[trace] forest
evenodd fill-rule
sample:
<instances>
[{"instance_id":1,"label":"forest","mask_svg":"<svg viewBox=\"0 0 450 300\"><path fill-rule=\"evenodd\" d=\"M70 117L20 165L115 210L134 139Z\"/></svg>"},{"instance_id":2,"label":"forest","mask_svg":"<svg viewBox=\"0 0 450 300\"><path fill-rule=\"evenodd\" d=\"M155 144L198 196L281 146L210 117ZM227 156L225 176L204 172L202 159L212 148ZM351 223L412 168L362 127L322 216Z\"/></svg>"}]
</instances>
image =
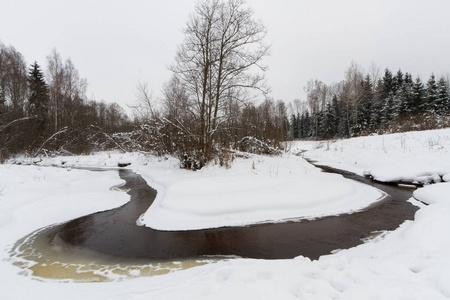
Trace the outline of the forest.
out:
<instances>
[{"instance_id":1,"label":"forest","mask_svg":"<svg viewBox=\"0 0 450 300\"><path fill-rule=\"evenodd\" d=\"M0 162L19 153L27 156L86 154L96 151L115 149L122 151L137 151L150 152L160 155L170 154L180 158L180 167L196 170L213 160L225 166L240 151L274 154L282 152L285 141L297 139L328 139L413 130L449 127L450 105L449 78L444 76L437 78L432 73L426 82L399 69L395 74L386 67L383 75L373 63L366 75L356 62L352 62L341 82L326 84L314 78L305 85L306 99L289 102L270 98L270 90L265 75L267 67L263 59L270 54L270 46L265 43L267 30L260 20L255 19L253 12L242 0L218 1L200 1L184 27L185 40L179 45L173 64L169 66L172 76L162 87L162 96L155 99L145 82L139 82L135 88L136 99L127 99L134 116L129 116L119 104L89 99L86 94L88 84L87 79L82 78L70 58L63 59L55 48L47 57L44 67L36 62L27 64L23 55L12 46L0 45Z\"/></svg>"},{"instance_id":2,"label":"forest","mask_svg":"<svg viewBox=\"0 0 450 300\"><path fill-rule=\"evenodd\" d=\"M433 73L425 83L418 77L414 78L410 73L399 70L394 75L390 69L386 68L382 77L377 66L372 65L368 73L364 75L359 66L353 62L345 73L345 78L341 82L328 85L318 80L310 80L305 88L307 95L307 100L304 104L294 102L295 110L290 119L290 136L294 139L302 139L306 138L323 139L351 137L361 135L377 134L448 127L450 122L449 76L442 76L437 79Z\"/></svg>"},{"instance_id":3,"label":"forest","mask_svg":"<svg viewBox=\"0 0 450 300\"><path fill-rule=\"evenodd\" d=\"M84 153L94 150L94 145L102 145L112 133L129 129L130 121L124 111L118 104L101 101L88 100L86 94L87 80L80 77L79 73L70 59L63 60L60 54L55 49L47 57L47 66L45 72L36 61L28 67L22 54L13 47L0 44L0 161L18 153L34 156L55 153L65 154Z\"/></svg>"}]
</instances>

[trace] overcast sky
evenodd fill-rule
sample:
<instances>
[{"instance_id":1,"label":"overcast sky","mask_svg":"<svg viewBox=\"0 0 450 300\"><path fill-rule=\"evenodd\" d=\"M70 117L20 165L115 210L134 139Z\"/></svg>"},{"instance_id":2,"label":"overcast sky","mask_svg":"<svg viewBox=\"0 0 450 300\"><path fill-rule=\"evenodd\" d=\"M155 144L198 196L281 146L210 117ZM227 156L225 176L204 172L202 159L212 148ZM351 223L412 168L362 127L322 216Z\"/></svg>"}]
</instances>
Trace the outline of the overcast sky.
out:
<instances>
[{"instance_id":1,"label":"overcast sky","mask_svg":"<svg viewBox=\"0 0 450 300\"><path fill-rule=\"evenodd\" d=\"M319 79L327 84L343 80L345 71L353 60L367 71L373 61L383 70L388 66L394 73L400 68L426 81L432 71L438 76L450 73L450 0L393 0L387 1L337 0L247 0L248 4L254 9L256 18L261 19L268 29L267 43L272 44L271 55L265 62L270 66L267 75L272 91L271 97L288 101L306 98L303 89L309 79ZM35 60L42 66L46 67L46 57L55 47L64 59L70 57L82 76L88 79L88 96L97 100L115 101L123 105L133 102L135 85L140 81L147 82L155 97L160 97L162 84L171 77L166 67L173 62L177 47L183 40L182 30L197 0L169 0L165 1L137 0L120 1L112 0L25 0L0 0L0 41L4 44L13 46L24 55L28 65Z\"/></svg>"}]
</instances>

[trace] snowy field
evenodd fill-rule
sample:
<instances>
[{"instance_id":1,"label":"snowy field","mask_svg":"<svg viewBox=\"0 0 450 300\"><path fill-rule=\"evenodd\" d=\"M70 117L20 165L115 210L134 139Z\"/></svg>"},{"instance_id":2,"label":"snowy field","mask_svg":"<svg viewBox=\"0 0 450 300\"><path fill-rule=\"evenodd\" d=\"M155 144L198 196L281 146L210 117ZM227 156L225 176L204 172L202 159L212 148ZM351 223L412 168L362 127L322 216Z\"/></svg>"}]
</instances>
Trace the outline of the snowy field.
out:
<instances>
[{"instance_id":1,"label":"snowy field","mask_svg":"<svg viewBox=\"0 0 450 300\"><path fill-rule=\"evenodd\" d=\"M450 181L450 129L402 133L330 141L310 142L299 141L292 144L292 151L307 150L306 157L327 165L346 170L362 175L370 175L377 180L386 182L393 181L401 181L423 183Z\"/></svg>"},{"instance_id":2,"label":"snowy field","mask_svg":"<svg viewBox=\"0 0 450 300\"><path fill-rule=\"evenodd\" d=\"M325 256L314 262L301 256L290 260L273 260L235 259L152 277L140 277L101 283L56 282L51 280L32 277L20 268L11 264L8 253L16 241L36 229L90 213L119 206L129 200L127 194L111 191L110 187L122 183L116 172L94 172L71 169L43 167L51 164L71 166L114 167L119 162L132 162L129 167L141 174L151 186L159 190L155 205L142 216L138 223L166 230L212 227L252 223L290 218L308 218L360 209L383 196L379 191L344 179L337 175L325 174L294 155L273 158L253 156L249 159L236 159L231 169L225 169L212 165L198 172L179 170L176 159L150 158L140 154L114 154L103 153L93 156L43 159L35 166L0 165L0 279L2 283L0 299L265 299L450 299L450 241L447 236L450 225L450 183L442 182L419 189L413 195L430 206L413 200L421 209L416 213L415 221L406 221L397 231L384 233L360 246ZM434 131L362 138L327 143L301 142L293 144L292 151L310 150L303 155L309 158L360 174L370 174L378 180L449 181L450 130ZM360 202L360 193L367 197Z\"/></svg>"}]
</instances>

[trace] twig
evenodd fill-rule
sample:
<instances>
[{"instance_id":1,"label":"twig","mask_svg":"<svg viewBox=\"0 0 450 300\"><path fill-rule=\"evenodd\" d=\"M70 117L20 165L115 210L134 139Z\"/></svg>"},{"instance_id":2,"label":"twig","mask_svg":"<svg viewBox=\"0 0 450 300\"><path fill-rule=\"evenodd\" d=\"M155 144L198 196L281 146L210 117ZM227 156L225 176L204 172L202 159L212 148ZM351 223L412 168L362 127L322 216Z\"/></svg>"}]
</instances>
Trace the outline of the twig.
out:
<instances>
[{"instance_id":1,"label":"twig","mask_svg":"<svg viewBox=\"0 0 450 300\"><path fill-rule=\"evenodd\" d=\"M64 128L57 132L52 135L46 140L44 142L40 147L36 153L34 154L34 158L35 157L40 153L47 142L48 142L55 137L61 134L66 132L68 129L69 128L65 127Z\"/></svg>"},{"instance_id":2,"label":"twig","mask_svg":"<svg viewBox=\"0 0 450 300\"><path fill-rule=\"evenodd\" d=\"M26 117L18 119L15 120L9 123L2 127L0 127L0 132L7 128L8 127L14 124L15 123L22 121L30 120L35 119L41 119L35 116L32 117Z\"/></svg>"},{"instance_id":3,"label":"twig","mask_svg":"<svg viewBox=\"0 0 450 300\"><path fill-rule=\"evenodd\" d=\"M103 131L100 127L95 125L91 125L91 127L98 129L98 130L114 143L119 149L123 151L123 153L124 153L128 152L121 146L109 135Z\"/></svg>"}]
</instances>

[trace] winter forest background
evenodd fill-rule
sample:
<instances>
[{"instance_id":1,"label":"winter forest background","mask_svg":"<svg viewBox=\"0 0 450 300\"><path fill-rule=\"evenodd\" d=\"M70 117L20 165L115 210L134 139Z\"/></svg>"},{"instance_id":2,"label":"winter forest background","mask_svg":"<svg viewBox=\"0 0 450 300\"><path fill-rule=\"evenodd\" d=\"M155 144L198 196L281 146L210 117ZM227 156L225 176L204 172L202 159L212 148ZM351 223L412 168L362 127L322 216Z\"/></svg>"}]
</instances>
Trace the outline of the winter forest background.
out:
<instances>
[{"instance_id":1,"label":"winter forest background","mask_svg":"<svg viewBox=\"0 0 450 300\"><path fill-rule=\"evenodd\" d=\"M0 162L19 153L33 156L59 154L86 154L94 151L116 149L123 151L141 151L178 156L182 168L199 169L212 159L226 166L237 150L273 154L283 150L283 141L298 139L328 139L394 132L450 127L450 104L449 77L431 75L425 80L400 70L393 72L387 67L383 73L374 63L366 73L354 61L345 72L343 80L337 83L327 84L313 78L305 85L306 99L289 102L272 99L264 76L267 66L263 63L271 48L264 41L267 31L261 21L254 19L252 10L244 6L244 1L232 0L227 2L211 1L199 2L184 29L185 39L180 46L170 69L174 75L162 86L163 98L154 99L145 82L138 83L135 89L136 98L129 106L134 114L131 118L119 104L92 100L86 96L88 81L79 74L71 59L63 59L56 49L49 54L44 65L36 63L28 64L22 54L12 46L0 45Z\"/></svg>"},{"instance_id":2,"label":"winter forest background","mask_svg":"<svg viewBox=\"0 0 450 300\"><path fill-rule=\"evenodd\" d=\"M137 100L131 105L135 114L131 119L118 104L89 100L86 94L87 80L81 77L70 59L63 60L56 49L48 56L45 69L36 63L27 66L24 57L13 47L0 45L0 151L2 160L17 152L32 155L47 153L81 154L93 151L117 148L124 151L138 150L155 152L159 154L170 153L179 155L194 154L195 143L190 144L195 137L186 134L178 127L189 122L190 109L188 99L175 77L164 86L164 97L158 107L144 83L137 84L136 92ZM294 100L291 104L281 100L276 101L268 97L259 101L242 101L230 98L220 109L222 121L218 127L215 141L217 149L234 149L268 151L281 148L280 142L295 139L328 139L388 132L397 132L448 127L450 114L449 78L444 76L437 78L432 73L426 82L400 70L394 74L387 67L381 77L378 67L372 66L370 72L364 74L356 63L352 63L341 82L328 85L318 80L311 80L306 84L307 101ZM259 140L261 146L245 143L251 137Z\"/></svg>"}]
</instances>

